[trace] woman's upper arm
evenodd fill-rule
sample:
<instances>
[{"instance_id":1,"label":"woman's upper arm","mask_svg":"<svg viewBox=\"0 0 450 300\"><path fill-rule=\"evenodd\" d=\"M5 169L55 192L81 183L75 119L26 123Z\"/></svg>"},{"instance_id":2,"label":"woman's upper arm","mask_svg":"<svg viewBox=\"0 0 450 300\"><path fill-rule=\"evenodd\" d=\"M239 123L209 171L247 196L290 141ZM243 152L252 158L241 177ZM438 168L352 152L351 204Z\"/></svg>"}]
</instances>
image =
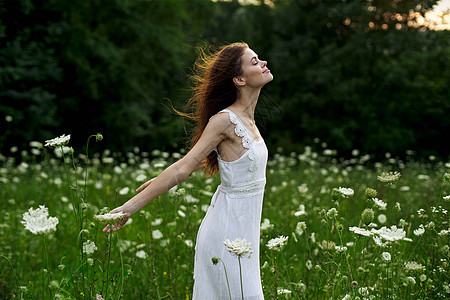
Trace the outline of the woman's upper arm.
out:
<instances>
[{"instance_id":1,"label":"woman's upper arm","mask_svg":"<svg viewBox=\"0 0 450 300\"><path fill-rule=\"evenodd\" d=\"M190 151L179 161L181 162L183 167L186 167L188 173L195 171L205 158L216 148L218 144L226 138L226 133L228 128L231 124L227 115L228 114L217 114L210 119L202 134L200 138Z\"/></svg>"}]
</instances>

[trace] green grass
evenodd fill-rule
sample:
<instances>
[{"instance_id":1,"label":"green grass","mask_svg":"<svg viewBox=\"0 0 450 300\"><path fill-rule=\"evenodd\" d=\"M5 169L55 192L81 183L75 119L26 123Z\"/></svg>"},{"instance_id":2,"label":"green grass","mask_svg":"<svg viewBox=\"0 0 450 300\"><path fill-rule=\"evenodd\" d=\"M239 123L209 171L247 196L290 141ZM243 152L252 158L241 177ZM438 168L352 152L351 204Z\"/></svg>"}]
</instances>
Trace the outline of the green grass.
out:
<instances>
[{"instance_id":1,"label":"green grass","mask_svg":"<svg viewBox=\"0 0 450 300\"><path fill-rule=\"evenodd\" d=\"M94 299L98 293L110 299L165 299L190 299L192 295L194 248L197 231L213 193L219 183L219 177L205 178L200 170L194 173L180 186L155 200L132 217L132 222L110 236L102 232L103 226L94 220L94 215L106 212L129 199L140 184L157 175L180 155L155 151L150 154L137 150L124 156L107 152L90 156L85 190L86 155L75 154L75 163L66 155L67 174L63 162L50 150L35 147L34 154L22 153L22 164L10 157L0 156L0 206L2 213L0 217L0 299ZM449 202L442 197L449 195L449 182L444 183L444 174L449 173L450 165L435 161L419 164L410 157L404 162L393 158L377 164L365 156L356 156L350 160L340 160L330 155L330 151L316 153L307 148L304 153L286 155L272 154L268 167L262 220L268 219L270 225L261 232L261 273L265 299L341 299L348 295L349 299L434 299L449 297L449 251L448 218ZM56 216L59 220L56 231L45 236L45 248L42 237L27 231L21 223L23 213L40 205L48 207L50 216ZM381 248L371 238L351 232L348 228L356 226L369 230L394 225L404 230L407 240L394 241ZM401 178L390 186L379 181L376 176L389 171L400 171ZM376 189L378 198L388 204L386 210L381 210L364 194L367 188ZM282 235L290 238L280 251L270 250L266 245L268 241ZM375 227L368 227L360 218L365 208L373 209ZM341 187L354 189L354 196L333 198L332 190ZM82 252L82 243L88 240L96 242L97 251L88 256ZM405 269L405 264L412 261L421 264L425 269L416 271ZM412 233L422 224L426 230L420 237ZM302 234L296 229L298 222L305 222L306 228ZM382 252L391 254L390 262L383 259ZM335 246L348 247L344 252L335 251ZM386 215L386 223L380 224L379 215ZM333 216L331 208L336 208L338 216ZM298 213L302 204L306 213ZM284 289L290 294L277 294Z\"/></svg>"}]
</instances>

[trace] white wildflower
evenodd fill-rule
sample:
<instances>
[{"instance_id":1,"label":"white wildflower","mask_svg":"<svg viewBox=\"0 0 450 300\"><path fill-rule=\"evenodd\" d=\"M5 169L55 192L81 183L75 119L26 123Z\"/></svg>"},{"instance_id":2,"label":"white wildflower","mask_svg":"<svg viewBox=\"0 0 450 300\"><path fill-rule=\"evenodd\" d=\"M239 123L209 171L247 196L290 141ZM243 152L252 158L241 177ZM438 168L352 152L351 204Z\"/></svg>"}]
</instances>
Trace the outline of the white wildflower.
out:
<instances>
[{"instance_id":1,"label":"white wildflower","mask_svg":"<svg viewBox=\"0 0 450 300\"><path fill-rule=\"evenodd\" d=\"M358 290L359 294L366 297L369 295L369 292L367 287L360 287Z\"/></svg>"},{"instance_id":2,"label":"white wildflower","mask_svg":"<svg viewBox=\"0 0 450 300\"><path fill-rule=\"evenodd\" d=\"M389 228L385 227L383 227L377 230L372 228L371 232L378 234L382 239L392 242L393 241L401 240L405 237L406 233L403 229L399 228L396 228L398 227L394 225Z\"/></svg>"},{"instance_id":3,"label":"white wildflower","mask_svg":"<svg viewBox=\"0 0 450 300\"><path fill-rule=\"evenodd\" d=\"M450 200L450 195L446 196L444 196L443 199L444 201L449 202Z\"/></svg>"},{"instance_id":4,"label":"white wildflower","mask_svg":"<svg viewBox=\"0 0 450 300\"><path fill-rule=\"evenodd\" d=\"M272 224L270 224L270 220L266 218L265 218L261 224L260 229L262 231L264 231L272 229L275 226Z\"/></svg>"},{"instance_id":5,"label":"white wildflower","mask_svg":"<svg viewBox=\"0 0 450 300\"><path fill-rule=\"evenodd\" d=\"M137 257L141 259L146 259L147 257L147 255L145 251L144 250L140 250L136 252L136 257Z\"/></svg>"},{"instance_id":6,"label":"white wildflower","mask_svg":"<svg viewBox=\"0 0 450 300\"><path fill-rule=\"evenodd\" d=\"M100 294L96 294L96 300L104 300L104 299Z\"/></svg>"},{"instance_id":7,"label":"white wildflower","mask_svg":"<svg viewBox=\"0 0 450 300\"><path fill-rule=\"evenodd\" d=\"M377 218L380 224L382 224L386 223L387 219L386 215L382 214L379 214Z\"/></svg>"},{"instance_id":8,"label":"white wildflower","mask_svg":"<svg viewBox=\"0 0 450 300\"><path fill-rule=\"evenodd\" d=\"M383 240L378 236L375 235L372 237L376 245L380 246L381 247L385 247L390 243L388 242L383 242Z\"/></svg>"},{"instance_id":9,"label":"white wildflower","mask_svg":"<svg viewBox=\"0 0 450 300\"><path fill-rule=\"evenodd\" d=\"M336 245L335 248L336 251L340 253L346 252L347 251L347 247L343 246L340 246Z\"/></svg>"},{"instance_id":10,"label":"white wildflower","mask_svg":"<svg viewBox=\"0 0 450 300\"><path fill-rule=\"evenodd\" d=\"M109 213L101 215L95 215L94 218L99 221L103 223L110 224L115 224L122 220L123 219L125 215L121 212L117 212L119 213Z\"/></svg>"},{"instance_id":11,"label":"white wildflower","mask_svg":"<svg viewBox=\"0 0 450 300\"><path fill-rule=\"evenodd\" d=\"M266 245L269 249L279 251L283 248L284 244L288 239L289 238L285 236L282 236L269 240L267 244Z\"/></svg>"},{"instance_id":12,"label":"white wildflower","mask_svg":"<svg viewBox=\"0 0 450 300\"><path fill-rule=\"evenodd\" d=\"M409 276L405 279L407 285L415 285L416 283L415 279L413 277Z\"/></svg>"},{"instance_id":13,"label":"white wildflower","mask_svg":"<svg viewBox=\"0 0 450 300\"><path fill-rule=\"evenodd\" d=\"M377 176L378 181L385 183L392 183L398 180L400 180L399 179L401 175L399 172L391 172L387 173L383 172L381 175Z\"/></svg>"},{"instance_id":14,"label":"white wildflower","mask_svg":"<svg viewBox=\"0 0 450 300\"><path fill-rule=\"evenodd\" d=\"M365 229L357 227L349 227L349 230L357 234L365 236L370 236L372 235L371 231L369 231Z\"/></svg>"},{"instance_id":15,"label":"white wildflower","mask_svg":"<svg viewBox=\"0 0 450 300\"><path fill-rule=\"evenodd\" d=\"M184 241L187 246L191 248L193 247L193 241L188 239Z\"/></svg>"},{"instance_id":16,"label":"white wildflower","mask_svg":"<svg viewBox=\"0 0 450 300\"><path fill-rule=\"evenodd\" d=\"M330 219L334 218L338 216L338 210L337 212L336 208L332 208L328 210L326 214L326 216Z\"/></svg>"},{"instance_id":17,"label":"white wildflower","mask_svg":"<svg viewBox=\"0 0 450 300\"><path fill-rule=\"evenodd\" d=\"M298 216L305 215L307 214L305 210L305 206L302 204L300 204L299 207L299 211L296 211L294 214L294 216Z\"/></svg>"},{"instance_id":18,"label":"white wildflower","mask_svg":"<svg viewBox=\"0 0 450 300\"><path fill-rule=\"evenodd\" d=\"M443 230L442 230L437 234L440 236L444 236L449 235L450 231L450 227L449 229Z\"/></svg>"},{"instance_id":19,"label":"white wildflower","mask_svg":"<svg viewBox=\"0 0 450 300\"><path fill-rule=\"evenodd\" d=\"M136 178L135 180L138 182L141 182L146 180L147 178L147 176L143 174L139 174Z\"/></svg>"},{"instance_id":20,"label":"white wildflower","mask_svg":"<svg viewBox=\"0 0 450 300\"><path fill-rule=\"evenodd\" d=\"M383 252L382 255L383 260L388 261L392 260L391 259L391 254L388 252Z\"/></svg>"},{"instance_id":21,"label":"white wildflower","mask_svg":"<svg viewBox=\"0 0 450 300\"><path fill-rule=\"evenodd\" d=\"M308 188L306 184L307 183L305 183L301 184L301 185L297 187L299 192L304 194L305 193L309 192L308 191Z\"/></svg>"},{"instance_id":22,"label":"white wildflower","mask_svg":"<svg viewBox=\"0 0 450 300\"><path fill-rule=\"evenodd\" d=\"M290 294L293 292L287 289L279 288L277 289L277 293L278 295L285 294Z\"/></svg>"},{"instance_id":23,"label":"white wildflower","mask_svg":"<svg viewBox=\"0 0 450 300\"><path fill-rule=\"evenodd\" d=\"M151 222L151 225L154 226L160 225L163 221L163 219L161 218L156 218L155 220Z\"/></svg>"},{"instance_id":24,"label":"white wildflower","mask_svg":"<svg viewBox=\"0 0 450 300\"><path fill-rule=\"evenodd\" d=\"M351 298L350 294L346 294L342 299L343 300L350 300Z\"/></svg>"},{"instance_id":25,"label":"white wildflower","mask_svg":"<svg viewBox=\"0 0 450 300\"><path fill-rule=\"evenodd\" d=\"M253 252L252 248L252 244L243 239L238 238L232 241L231 242L228 238L224 241L224 245L228 248L227 249L230 253L239 257L248 256L246 257L250 258Z\"/></svg>"},{"instance_id":26,"label":"white wildflower","mask_svg":"<svg viewBox=\"0 0 450 300\"><path fill-rule=\"evenodd\" d=\"M419 228L415 230L413 230L414 235L419 236L421 236L425 231L425 229L423 225L421 223L419 227Z\"/></svg>"},{"instance_id":27,"label":"white wildflower","mask_svg":"<svg viewBox=\"0 0 450 300\"><path fill-rule=\"evenodd\" d=\"M313 266L311 260L307 260L306 262L306 266L307 270L311 270L312 266Z\"/></svg>"},{"instance_id":28,"label":"white wildflower","mask_svg":"<svg viewBox=\"0 0 450 300\"><path fill-rule=\"evenodd\" d=\"M421 274L419 278L421 282L424 282L427 278L428 277L424 274Z\"/></svg>"},{"instance_id":29,"label":"white wildflower","mask_svg":"<svg viewBox=\"0 0 450 300\"><path fill-rule=\"evenodd\" d=\"M409 261L411 262L407 262L404 267L405 267L406 270L410 270L415 271L420 270L418 271L423 271L425 270L425 266L421 265L421 264L414 261Z\"/></svg>"},{"instance_id":30,"label":"white wildflower","mask_svg":"<svg viewBox=\"0 0 450 300\"><path fill-rule=\"evenodd\" d=\"M32 234L46 234L51 232L56 231L56 226L59 222L58 217L48 217L48 208L43 205L41 205L35 210L31 208L23 214L23 221L20 222L25 225L25 229L29 230Z\"/></svg>"},{"instance_id":31,"label":"white wildflower","mask_svg":"<svg viewBox=\"0 0 450 300\"><path fill-rule=\"evenodd\" d=\"M86 253L84 254L89 255L93 253L97 250L97 247L93 241L88 240L83 243L83 253Z\"/></svg>"},{"instance_id":32,"label":"white wildflower","mask_svg":"<svg viewBox=\"0 0 450 300\"><path fill-rule=\"evenodd\" d=\"M296 226L296 233L300 236L302 235L307 227L305 222L301 221L303 222L298 222Z\"/></svg>"},{"instance_id":33,"label":"white wildflower","mask_svg":"<svg viewBox=\"0 0 450 300\"><path fill-rule=\"evenodd\" d=\"M153 239L161 239L163 236L162 232L159 230L154 230L153 229L152 234Z\"/></svg>"},{"instance_id":34,"label":"white wildflower","mask_svg":"<svg viewBox=\"0 0 450 300\"><path fill-rule=\"evenodd\" d=\"M349 197L354 195L354 190L350 188L339 187L337 190L341 195L345 197Z\"/></svg>"},{"instance_id":35,"label":"white wildflower","mask_svg":"<svg viewBox=\"0 0 450 300\"><path fill-rule=\"evenodd\" d=\"M119 193L121 195L125 195L129 193L129 187L125 187L121 189L120 188Z\"/></svg>"},{"instance_id":36,"label":"white wildflower","mask_svg":"<svg viewBox=\"0 0 450 300\"><path fill-rule=\"evenodd\" d=\"M383 210L386 209L387 205L388 204L384 202L380 199L376 198L372 198L373 202L374 200L375 205L379 207L379 208Z\"/></svg>"},{"instance_id":37,"label":"white wildflower","mask_svg":"<svg viewBox=\"0 0 450 300\"><path fill-rule=\"evenodd\" d=\"M50 140L46 140L45 143L46 143L45 146L48 147L53 147L53 148L62 146L66 145L69 141L70 139L70 135L67 135L67 136L64 134L59 137Z\"/></svg>"},{"instance_id":38,"label":"white wildflower","mask_svg":"<svg viewBox=\"0 0 450 300\"><path fill-rule=\"evenodd\" d=\"M422 174L420 174L416 177L420 180L430 180L430 176Z\"/></svg>"}]
</instances>

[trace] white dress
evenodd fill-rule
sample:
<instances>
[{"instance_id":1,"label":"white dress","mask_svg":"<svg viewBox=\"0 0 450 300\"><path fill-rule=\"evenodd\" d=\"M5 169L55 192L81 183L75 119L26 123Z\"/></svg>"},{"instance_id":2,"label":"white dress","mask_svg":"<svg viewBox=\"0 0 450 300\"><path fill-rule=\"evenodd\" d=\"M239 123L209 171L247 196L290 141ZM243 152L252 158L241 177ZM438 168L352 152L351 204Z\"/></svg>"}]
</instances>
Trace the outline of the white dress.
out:
<instances>
[{"instance_id":1,"label":"white dress","mask_svg":"<svg viewBox=\"0 0 450 300\"><path fill-rule=\"evenodd\" d=\"M229 113L230 120L235 126L235 133L242 138L243 147L248 149L241 157L229 163L218 158L221 183L212 198L210 206L201 224L198 232L195 250L194 279L193 300L200 300L229 299L229 292L223 266L221 262L216 265L212 264L211 257L219 257L224 261L228 277L232 299L241 299L241 287L238 261L237 257L228 252L224 242L228 238L231 242L237 238L244 239L251 243L253 251L251 258L241 257L244 299L257 300L264 299L261 282L259 254L260 236L260 226L264 189L266 180L265 175L268 154L264 141L253 141L238 116L228 109L220 111Z\"/></svg>"}]
</instances>

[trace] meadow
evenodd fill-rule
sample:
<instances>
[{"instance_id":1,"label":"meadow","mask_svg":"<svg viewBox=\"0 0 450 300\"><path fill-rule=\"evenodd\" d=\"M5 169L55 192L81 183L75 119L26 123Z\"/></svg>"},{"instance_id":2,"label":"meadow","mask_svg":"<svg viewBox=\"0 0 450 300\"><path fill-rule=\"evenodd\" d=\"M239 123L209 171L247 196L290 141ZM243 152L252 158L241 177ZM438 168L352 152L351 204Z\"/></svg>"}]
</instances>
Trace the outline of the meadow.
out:
<instances>
[{"instance_id":1,"label":"meadow","mask_svg":"<svg viewBox=\"0 0 450 300\"><path fill-rule=\"evenodd\" d=\"M219 181L219 176L205 178L200 170L195 172L183 183L161 196L132 217L124 228L111 234L103 233L104 224L94 218L123 203L135 194L136 188L182 156L184 152L170 153L155 150L147 152L137 148L127 154L113 153L107 150L101 153L74 153L68 139L62 147L47 148L40 142L31 142L29 149L12 149L21 159L0 155L0 267L0 299L192 299L194 251L197 230ZM306 147L302 153L282 154L282 149L270 155L261 227L261 274L265 299L442 299L450 297L449 254L450 162L440 161L433 156L419 162L410 150L403 161L387 154L383 161L378 162L354 149L352 158L341 159L336 151L317 140L315 147ZM24 214L46 216L46 207L49 217L57 218L56 230L51 225L41 233L34 234L29 230L41 223L25 225ZM94 143L99 136L93 135L87 145ZM268 241L280 243L274 247L267 247Z\"/></svg>"}]
</instances>

